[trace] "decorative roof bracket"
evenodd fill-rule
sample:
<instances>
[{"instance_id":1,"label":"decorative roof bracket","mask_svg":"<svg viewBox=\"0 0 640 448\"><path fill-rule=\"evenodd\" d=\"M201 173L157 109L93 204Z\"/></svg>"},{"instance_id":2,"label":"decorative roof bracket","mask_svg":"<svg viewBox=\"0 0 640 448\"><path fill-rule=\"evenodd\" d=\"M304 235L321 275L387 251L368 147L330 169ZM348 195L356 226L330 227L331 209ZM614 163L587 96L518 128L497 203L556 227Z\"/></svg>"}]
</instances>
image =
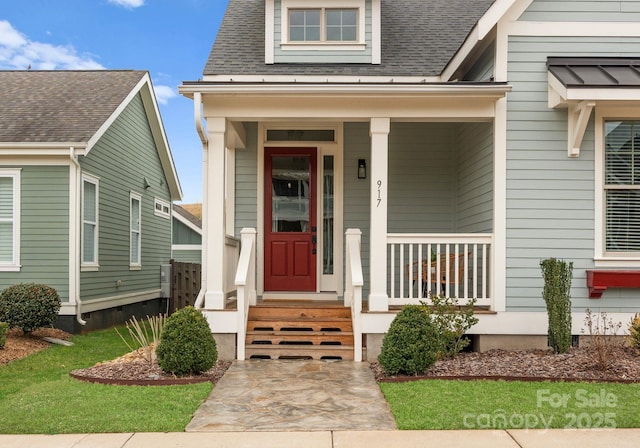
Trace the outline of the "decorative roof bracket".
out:
<instances>
[{"instance_id":1,"label":"decorative roof bracket","mask_svg":"<svg viewBox=\"0 0 640 448\"><path fill-rule=\"evenodd\" d=\"M579 157L581 146L584 136L592 111L596 104L594 101L582 101L574 105L570 105L568 109L568 157Z\"/></svg>"}]
</instances>

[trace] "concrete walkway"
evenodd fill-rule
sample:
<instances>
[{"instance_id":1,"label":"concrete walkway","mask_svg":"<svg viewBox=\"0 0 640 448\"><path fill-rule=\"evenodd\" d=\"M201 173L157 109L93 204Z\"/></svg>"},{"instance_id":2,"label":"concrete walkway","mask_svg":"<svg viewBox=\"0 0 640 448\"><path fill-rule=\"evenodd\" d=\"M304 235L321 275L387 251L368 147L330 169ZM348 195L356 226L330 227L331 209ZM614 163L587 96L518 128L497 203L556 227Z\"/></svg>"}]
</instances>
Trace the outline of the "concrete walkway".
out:
<instances>
[{"instance_id":1,"label":"concrete walkway","mask_svg":"<svg viewBox=\"0 0 640 448\"><path fill-rule=\"evenodd\" d=\"M396 429L395 421L367 363L361 363L342 361L253 360L234 362L196 413L186 429L187 432L208 431L284 431L391 430Z\"/></svg>"},{"instance_id":2,"label":"concrete walkway","mask_svg":"<svg viewBox=\"0 0 640 448\"><path fill-rule=\"evenodd\" d=\"M592 448L636 448L640 439L640 429L592 430L561 430L519 430L497 431L488 430L468 431L374 431L262 432L154 433L52 435L0 435L0 448L253 448L386 448L391 447L414 448L434 447L443 448L564 448L569 447Z\"/></svg>"}]
</instances>

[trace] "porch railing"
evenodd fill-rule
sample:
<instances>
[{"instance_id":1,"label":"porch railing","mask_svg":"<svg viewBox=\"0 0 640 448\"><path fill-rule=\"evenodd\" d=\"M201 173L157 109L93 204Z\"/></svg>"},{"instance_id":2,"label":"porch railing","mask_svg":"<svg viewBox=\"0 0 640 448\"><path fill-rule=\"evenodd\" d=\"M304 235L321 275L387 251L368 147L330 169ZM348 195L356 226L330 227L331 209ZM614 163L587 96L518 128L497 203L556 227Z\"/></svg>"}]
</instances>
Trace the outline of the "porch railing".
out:
<instances>
[{"instance_id":1,"label":"porch railing","mask_svg":"<svg viewBox=\"0 0 640 448\"><path fill-rule=\"evenodd\" d=\"M362 290L364 283L360 248L362 232L358 229L348 229L346 232L346 264L345 281L344 302L345 306L350 306L352 311L354 346L354 361L358 362L362 360Z\"/></svg>"},{"instance_id":2,"label":"porch railing","mask_svg":"<svg viewBox=\"0 0 640 448\"><path fill-rule=\"evenodd\" d=\"M241 232L241 244L240 255L237 264L237 269L234 282L236 287L237 293L237 360L245 360L245 349L246 333L248 314L250 305L256 305L257 296L256 293L256 262L255 258L256 230L251 228L244 228Z\"/></svg>"},{"instance_id":3,"label":"porch railing","mask_svg":"<svg viewBox=\"0 0 640 448\"><path fill-rule=\"evenodd\" d=\"M491 234L388 234L387 239L388 272L388 293L390 305L418 304L421 300L427 302L431 294L443 294L448 297L457 297L461 304L475 298L476 305L487 306L491 305L490 264L490 251L493 238Z\"/></svg>"},{"instance_id":4,"label":"porch railing","mask_svg":"<svg viewBox=\"0 0 640 448\"><path fill-rule=\"evenodd\" d=\"M223 289L226 297L229 297L235 295L235 277L237 270L241 244L241 239L232 236L226 235L225 240L224 254L225 272Z\"/></svg>"}]
</instances>

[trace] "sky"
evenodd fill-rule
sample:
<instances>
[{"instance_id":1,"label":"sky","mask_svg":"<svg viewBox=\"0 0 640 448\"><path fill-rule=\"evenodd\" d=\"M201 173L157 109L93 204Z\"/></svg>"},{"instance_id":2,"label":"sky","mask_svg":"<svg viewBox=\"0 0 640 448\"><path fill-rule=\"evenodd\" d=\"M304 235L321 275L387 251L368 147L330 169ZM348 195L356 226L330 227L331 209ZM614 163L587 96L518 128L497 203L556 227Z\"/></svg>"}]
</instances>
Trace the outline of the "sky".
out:
<instances>
[{"instance_id":1,"label":"sky","mask_svg":"<svg viewBox=\"0 0 640 448\"><path fill-rule=\"evenodd\" d=\"M227 0L2 0L0 7L0 70L53 70L110 69L148 70L153 82L163 122L183 191L183 203L202 202L202 146L195 130L192 101L178 94L177 87L184 81L196 80L200 78L227 4Z\"/></svg>"}]
</instances>

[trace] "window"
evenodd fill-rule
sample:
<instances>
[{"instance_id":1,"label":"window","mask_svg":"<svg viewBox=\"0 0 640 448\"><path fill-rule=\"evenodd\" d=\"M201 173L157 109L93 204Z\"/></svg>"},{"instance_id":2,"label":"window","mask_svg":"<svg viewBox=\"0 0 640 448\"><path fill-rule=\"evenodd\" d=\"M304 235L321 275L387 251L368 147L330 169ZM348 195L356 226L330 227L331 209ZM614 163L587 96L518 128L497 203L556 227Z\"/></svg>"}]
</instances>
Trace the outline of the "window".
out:
<instances>
[{"instance_id":1,"label":"window","mask_svg":"<svg viewBox=\"0 0 640 448\"><path fill-rule=\"evenodd\" d=\"M130 267L141 267L141 196L135 193L131 193L130 196Z\"/></svg>"},{"instance_id":2,"label":"window","mask_svg":"<svg viewBox=\"0 0 640 448\"><path fill-rule=\"evenodd\" d=\"M170 204L167 202L158 198L154 198L154 214L157 216L163 217L169 219L170 217Z\"/></svg>"},{"instance_id":3,"label":"window","mask_svg":"<svg viewBox=\"0 0 640 448\"><path fill-rule=\"evenodd\" d=\"M358 18L359 12L357 8L338 9L338 8L319 8L315 9L288 9L289 31L289 42L334 42L356 42L358 39Z\"/></svg>"},{"instance_id":4,"label":"window","mask_svg":"<svg viewBox=\"0 0 640 448\"><path fill-rule=\"evenodd\" d=\"M605 121L604 182L605 220L605 252L610 253L621 254L640 253L640 121L617 121Z\"/></svg>"},{"instance_id":5,"label":"window","mask_svg":"<svg viewBox=\"0 0 640 448\"><path fill-rule=\"evenodd\" d=\"M0 170L0 271L18 271L20 268L20 170L17 169L13 170Z\"/></svg>"},{"instance_id":6,"label":"window","mask_svg":"<svg viewBox=\"0 0 640 448\"><path fill-rule=\"evenodd\" d=\"M83 174L82 179L83 184L82 189L82 267L93 266L98 267L98 178Z\"/></svg>"}]
</instances>

